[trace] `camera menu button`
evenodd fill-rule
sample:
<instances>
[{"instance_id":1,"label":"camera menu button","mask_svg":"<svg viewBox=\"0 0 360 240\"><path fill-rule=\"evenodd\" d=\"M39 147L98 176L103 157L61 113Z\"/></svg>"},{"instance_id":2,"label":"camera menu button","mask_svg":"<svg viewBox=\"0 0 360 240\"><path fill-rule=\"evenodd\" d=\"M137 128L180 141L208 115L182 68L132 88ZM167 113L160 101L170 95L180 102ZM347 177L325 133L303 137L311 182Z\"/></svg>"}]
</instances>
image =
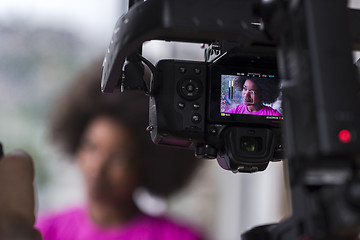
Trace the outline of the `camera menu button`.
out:
<instances>
[{"instance_id":1,"label":"camera menu button","mask_svg":"<svg viewBox=\"0 0 360 240\"><path fill-rule=\"evenodd\" d=\"M199 109L200 108L200 104L198 103L194 103L193 106L194 109Z\"/></svg>"},{"instance_id":2,"label":"camera menu button","mask_svg":"<svg viewBox=\"0 0 360 240\"><path fill-rule=\"evenodd\" d=\"M185 103L181 102L178 102L178 106L177 104L178 108L183 109L185 108Z\"/></svg>"}]
</instances>

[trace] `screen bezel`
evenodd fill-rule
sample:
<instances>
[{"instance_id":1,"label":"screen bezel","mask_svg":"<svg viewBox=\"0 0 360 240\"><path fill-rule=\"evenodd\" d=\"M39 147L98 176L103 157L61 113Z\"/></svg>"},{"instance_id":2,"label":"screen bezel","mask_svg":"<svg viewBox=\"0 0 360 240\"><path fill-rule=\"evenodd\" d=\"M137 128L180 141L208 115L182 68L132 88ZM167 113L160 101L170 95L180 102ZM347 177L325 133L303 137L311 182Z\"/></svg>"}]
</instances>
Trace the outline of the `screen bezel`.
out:
<instances>
[{"instance_id":1,"label":"screen bezel","mask_svg":"<svg viewBox=\"0 0 360 240\"><path fill-rule=\"evenodd\" d=\"M241 125L245 123L251 125L264 125L269 126L278 127L283 119L284 118L278 119L267 118L267 116L258 115L236 114L231 114L228 116L222 116L220 112L221 88L222 75L237 75L237 73L255 73L273 75L276 77L278 77L277 69L272 69L264 67L242 67L226 66L211 64L209 67L209 77L210 81L209 88L209 101L208 118L209 122L223 124Z\"/></svg>"}]
</instances>

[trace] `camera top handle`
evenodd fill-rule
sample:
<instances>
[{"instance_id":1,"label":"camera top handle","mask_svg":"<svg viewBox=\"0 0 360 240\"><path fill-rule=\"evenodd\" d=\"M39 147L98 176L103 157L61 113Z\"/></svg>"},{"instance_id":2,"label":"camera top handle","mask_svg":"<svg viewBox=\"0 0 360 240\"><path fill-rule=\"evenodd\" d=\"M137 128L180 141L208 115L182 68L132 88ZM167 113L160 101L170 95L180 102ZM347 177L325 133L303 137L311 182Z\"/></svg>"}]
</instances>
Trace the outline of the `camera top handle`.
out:
<instances>
[{"instance_id":1,"label":"camera top handle","mask_svg":"<svg viewBox=\"0 0 360 240\"><path fill-rule=\"evenodd\" d=\"M196 1L170 0L149 0L144 2L137 2L131 7L127 13L120 17L116 24L111 41L104 60L101 88L104 93L112 93L119 84L119 81L122 77L122 67L127 57L132 54L141 47L143 42L151 40L160 40L205 43L212 42L215 40L231 40L236 41L246 46L252 43L273 44L265 33L253 27L254 15L255 6L259 6L261 0L245 0L241 1L225 0L200 0Z\"/></svg>"}]
</instances>

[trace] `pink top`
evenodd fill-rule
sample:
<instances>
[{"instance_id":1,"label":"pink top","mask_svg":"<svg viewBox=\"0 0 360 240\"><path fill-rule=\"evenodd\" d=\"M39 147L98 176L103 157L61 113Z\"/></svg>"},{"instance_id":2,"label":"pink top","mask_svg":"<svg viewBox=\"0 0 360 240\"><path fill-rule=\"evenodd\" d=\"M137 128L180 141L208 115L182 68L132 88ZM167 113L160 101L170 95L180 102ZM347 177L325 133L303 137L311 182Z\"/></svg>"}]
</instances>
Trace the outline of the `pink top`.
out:
<instances>
[{"instance_id":1,"label":"pink top","mask_svg":"<svg viewBox=\"0 0 360 240\"><path fill-rule=\"evenodd\" d=\"M256 112L249 112L244 104L240 104L233 108L227 111L227 113L245 114L259 115L272 116L282 116L278 111L268 106L264 106L263 108Z\"/></svg>"},{"instance_id":2,"label":"pink top","mask_svg":"<svg viewBox=\"0 0 360 240\"><path fill-rule=\"evenodd\" d=\"M90 218L85 209L79 208L75 208L56 215L52 215L44 218L39 218L35 226L42 234L44 240L199 240L203 239L199 235L189 228L174 222L164 217L153 217L143 214L141 214L122 226L102 227L95 224Z\"/></svg>"}]
</instances>

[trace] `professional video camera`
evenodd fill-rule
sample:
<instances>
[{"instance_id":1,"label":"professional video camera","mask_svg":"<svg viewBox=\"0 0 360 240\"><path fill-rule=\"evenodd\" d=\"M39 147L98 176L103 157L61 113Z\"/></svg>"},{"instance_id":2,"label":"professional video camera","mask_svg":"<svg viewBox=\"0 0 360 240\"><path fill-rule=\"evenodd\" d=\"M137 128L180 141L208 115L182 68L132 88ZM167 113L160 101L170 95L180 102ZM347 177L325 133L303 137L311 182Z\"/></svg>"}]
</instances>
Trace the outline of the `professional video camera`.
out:
<instances>
[{"instance_id":1,"label":"professional video camera","mask_svg":"<svg viewBox=\"0 0 360 240\"><path fill-rule=\"evenodd\" d=\"M264 170L270 160L282 158L283 146L279 125L283 120L293 209L293 216L279 224L258 227L244 234L242 239L296 239L300 237L314 239L353 239L360 231L360 115L359 100L360 84L351 55L352 48L360 49L360 11L348 9L345 0L197 0L191 1L175 0L130 1L130 9L117 23L103 65L102 92L112 93L115 88L144 90L150 97L150 123L148 129L154 142L168 145L194 148L197 155L212 158L216 156L223 168L239 172L251 172ZM161 60L155 67L141 55L141 46L144 41L159 40L204 43L209 45L205 53L205 62L173 60ZM280 90L279 75L282 80L281 87L282 109L270 104L275 101L262 100L262 104L272 111L264 115L252 114L259 89L247 86L246 81L272 83L272 87L262 89ZM149 89L143 79L144 71L144 62L154 74ZM247 113L237 109L245 105Z\"/></svg>"},{"instance_id":2,"label":"professional video camera","mask_svg":"<svg viewBox=\"0 0 360 240\"><path fill-rule=\"evenodd\" d=\"M178 60L160 60L154 68L152 65L153 76L148 93L150 97L149 131L154 143L194 149L196 156L204 158L217 158L221 167L234 172L253 172L265 170L270 160L277 160L282 158L283 148L281 142L280 123L283 118L281 112L280 82L277 72L276 49L274 44L270 42L244 47L237 41L213 41L205 51L205 62L201 62ZM123 77L117 76L118 80L122 79L121 85L122 89L142 89L143 72L140 61L147 61L142 57L132 55L125 64ZM115 29L119 31L114 33L113 42L130 22L124 24L124 20L119 20ZM260 31L259 26L251 26L260 22L248 22L254 33ZM105 59L105 70L114 50L110 49ZM243 89L246 80L253 84L250 89ZM108 92L109 82L103 82L103 91ZM143 3L145 8L150 8L157 3ZM254 112L249 112L249 107ZM104 75L104 81L108 80ZM143 7L139 4L137 8ZM277 109L273 109L274 104Z\"/></svg>"}]
</instances>

